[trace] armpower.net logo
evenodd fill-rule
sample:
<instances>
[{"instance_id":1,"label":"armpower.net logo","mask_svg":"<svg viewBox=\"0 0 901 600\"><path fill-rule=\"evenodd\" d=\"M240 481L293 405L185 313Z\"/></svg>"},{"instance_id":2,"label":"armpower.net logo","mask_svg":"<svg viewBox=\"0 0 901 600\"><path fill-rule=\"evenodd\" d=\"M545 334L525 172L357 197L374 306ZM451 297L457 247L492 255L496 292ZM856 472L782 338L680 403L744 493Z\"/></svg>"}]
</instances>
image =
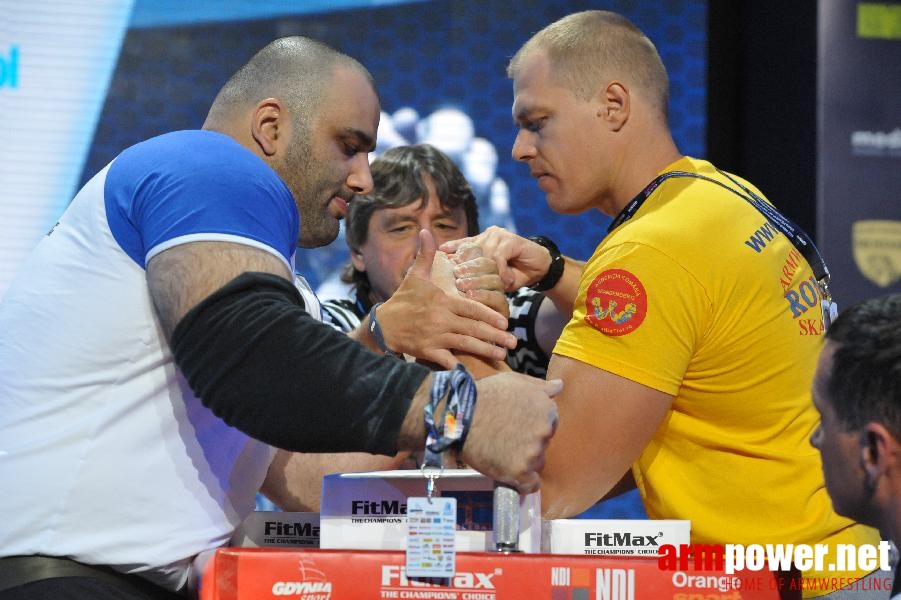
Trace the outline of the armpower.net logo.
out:
<instances>
[{"instance_id":1,"label":"armpower.net logo","mask_svg":"<svg viewBox=\"0 0 901 600\"><path fill-rule=\"evenodd\" d=\"M835 576L802 578L795 576L778 576L767 583L776 589L834 591L841 589L858 590L892 590L892 577L889 541L881 541L879 546L843 544L836 545L836 556L830 556L830 546L823 544L808 545L804 544L751 544L746 546L738 544L682 544L678 548L670 543L659 547L658 569L675 573L694 572L712 572L725 573L728 577L740 572L742 576L729 578L732 589L759 590L764 578L752 576L754 572L771 571L776 574L811 571L835 573ZM851 575L859 570L869 573L878 570L883 571L885 576L865 580Z\"/></svg>"}]
</instances>

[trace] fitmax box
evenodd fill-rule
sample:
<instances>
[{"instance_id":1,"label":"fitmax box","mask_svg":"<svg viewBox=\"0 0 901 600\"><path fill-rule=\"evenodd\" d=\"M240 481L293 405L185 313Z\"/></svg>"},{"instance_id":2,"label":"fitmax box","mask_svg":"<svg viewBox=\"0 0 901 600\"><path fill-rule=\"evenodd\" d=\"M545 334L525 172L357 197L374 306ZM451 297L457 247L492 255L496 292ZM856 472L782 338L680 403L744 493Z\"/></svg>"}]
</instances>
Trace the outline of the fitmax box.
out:
<instances>
[{"instance_id":1,"label":"fitmax box","mask_svg":"<svg viewBox=\"0 0 901 600\"><path fill-rule=\"evenodd\" d=\"M543 521L542 529L541 552L551 554L585 554L605 556L633 556L656 557L660 547L666 544L672 544L678 549L681 544L690 544L690 520L659 520L583 519L557 519Z\"/></svg>"},{"instance_id":2,"label":"fitmax box","mask_svg":"<svg viewBox=\"0 0 901 600\"><path fill-rule=\"evenodd\" d=\"M406 509L408 497L425 497L427 481L420 471L412 469L358 473L333 474L324 477L320 518L320 548L327 549L406 550L407 534ZM445 469L436 482L435 496L454 497L457 501L457 527L455 545L457 552L478 552L493 551L495 547L492 525L494 481L471 469ZM538 553L541 540L540 491L519 497L520 513L520 528L518 547L521 552Z\"/></svg>"},{"instance_id":3,"label":"fitmax box","mask_svg":"<svg viewBox=\"0 0 901 600\"><path fill-rule=\"evenodd\" d=\"M303 512L254 511L239 526L231 538L230 545L234 547L255 548L277 547L288 548L318 548L320 537L320 513Z\"/></svg>"}]
</instances>

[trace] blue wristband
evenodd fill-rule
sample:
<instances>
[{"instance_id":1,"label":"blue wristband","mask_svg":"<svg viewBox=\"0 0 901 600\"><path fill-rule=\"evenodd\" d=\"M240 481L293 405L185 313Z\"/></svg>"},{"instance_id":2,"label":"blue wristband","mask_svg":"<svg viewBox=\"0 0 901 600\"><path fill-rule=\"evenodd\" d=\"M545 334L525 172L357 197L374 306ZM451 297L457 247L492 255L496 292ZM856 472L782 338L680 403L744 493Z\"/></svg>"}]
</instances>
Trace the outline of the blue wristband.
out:
<instances>
[{"instance_id":1,"label":"blue wristband","mask_svg":"<svg viewBox=\"0 0 901 600\"><path fill-rule=\"evenodd\" d=\"M386 344L381 327L377 320L376 314L377 308L383 304L381 301L372 306L369 313L369 331L378 347L385 355L403 360L405 360L403 355L392 350Z\"/></svg>"},{"instance_id":2,"label":"blue wristband","mask_svg":"<svg viewBox=\"0 0 901 600\"><path fill-rule=\"evenodd\" d=\"M470 429L477 398L477 392L474 380L462 364L458 364L453 370L434 372L429 402L424 409L427 434L424 462L425 466L440 466L442 462L440 456L442 452L453 446L461 450ZM436 420L435 411L439 403L447 395L447 400L442 419Z\"/></svg>"}]
</instances>

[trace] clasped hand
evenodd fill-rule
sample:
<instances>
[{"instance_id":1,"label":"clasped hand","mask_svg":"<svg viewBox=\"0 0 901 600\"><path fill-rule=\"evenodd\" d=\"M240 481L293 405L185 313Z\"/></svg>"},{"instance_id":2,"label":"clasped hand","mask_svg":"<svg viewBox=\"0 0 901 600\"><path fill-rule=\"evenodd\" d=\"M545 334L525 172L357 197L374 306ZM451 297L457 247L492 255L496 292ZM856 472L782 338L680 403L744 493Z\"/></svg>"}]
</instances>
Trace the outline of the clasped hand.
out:
<instances>
[{"instance_id":1,"label":"clasped hand","mask_svg":"<svg viewBox=\"0 0 901 600\"><path fill-rule=\"evenodd\" d=\"M446 368L452 368L459 361L452 352L457 351L496 361L504 361L508 349L516 347L516 337L506 331L508 310L497 269L492 260L482 257L474 247L465 248L450 259L442 254L437 255L434 238L426 229L420 232L420 250L397 291L379 309L378 314L387 346L397 352L401 352ZM458 278L454 273L459 270L464 275Z\"/></svg>"}]
</instances>

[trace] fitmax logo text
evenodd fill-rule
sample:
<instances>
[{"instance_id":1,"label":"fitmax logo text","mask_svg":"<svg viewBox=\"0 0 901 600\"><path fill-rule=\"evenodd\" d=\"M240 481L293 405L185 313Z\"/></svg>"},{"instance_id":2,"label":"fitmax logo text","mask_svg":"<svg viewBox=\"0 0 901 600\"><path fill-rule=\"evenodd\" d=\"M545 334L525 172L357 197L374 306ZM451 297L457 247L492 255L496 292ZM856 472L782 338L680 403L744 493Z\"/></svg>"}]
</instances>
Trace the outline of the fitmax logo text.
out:
<instances>
[{"instance_id":1,"label":"fitmax logo text","mask_svg":"<svg viewBox=\"0 0 901 600\"><path fill-rule=\"evenodd\" d=\"M265 521L265 535L268 536L314 536L318 537L320 534L320 527L315 527L310 523L297 523L273 521Z\"/></svg>"},{"instance_id":2,"label":"fitmax logo text","mask_svg":"<svg viewBox=\"0 0 901 600\"><path fill-rule=\"evenodd\" d=\"M352 515L406 515L407 511L407 505L397 500L368 501L364 500L354 500L352 503Z\"/></svg>"},{"instance_id":3,"label":"fitmax logo text","mask_svg":"<svg viewBox=\"0 0 901 600\"><path fill-rule=\"evenodd\" d=\"M658 538L662 537L663 533L653 536L638 535L634 536L629 532L599 533L586 532L584 535L584 542L585 546L598 546L631 547L640 546L644 547L651 546L658 546Z\"/></svg>"}]
</instances>

